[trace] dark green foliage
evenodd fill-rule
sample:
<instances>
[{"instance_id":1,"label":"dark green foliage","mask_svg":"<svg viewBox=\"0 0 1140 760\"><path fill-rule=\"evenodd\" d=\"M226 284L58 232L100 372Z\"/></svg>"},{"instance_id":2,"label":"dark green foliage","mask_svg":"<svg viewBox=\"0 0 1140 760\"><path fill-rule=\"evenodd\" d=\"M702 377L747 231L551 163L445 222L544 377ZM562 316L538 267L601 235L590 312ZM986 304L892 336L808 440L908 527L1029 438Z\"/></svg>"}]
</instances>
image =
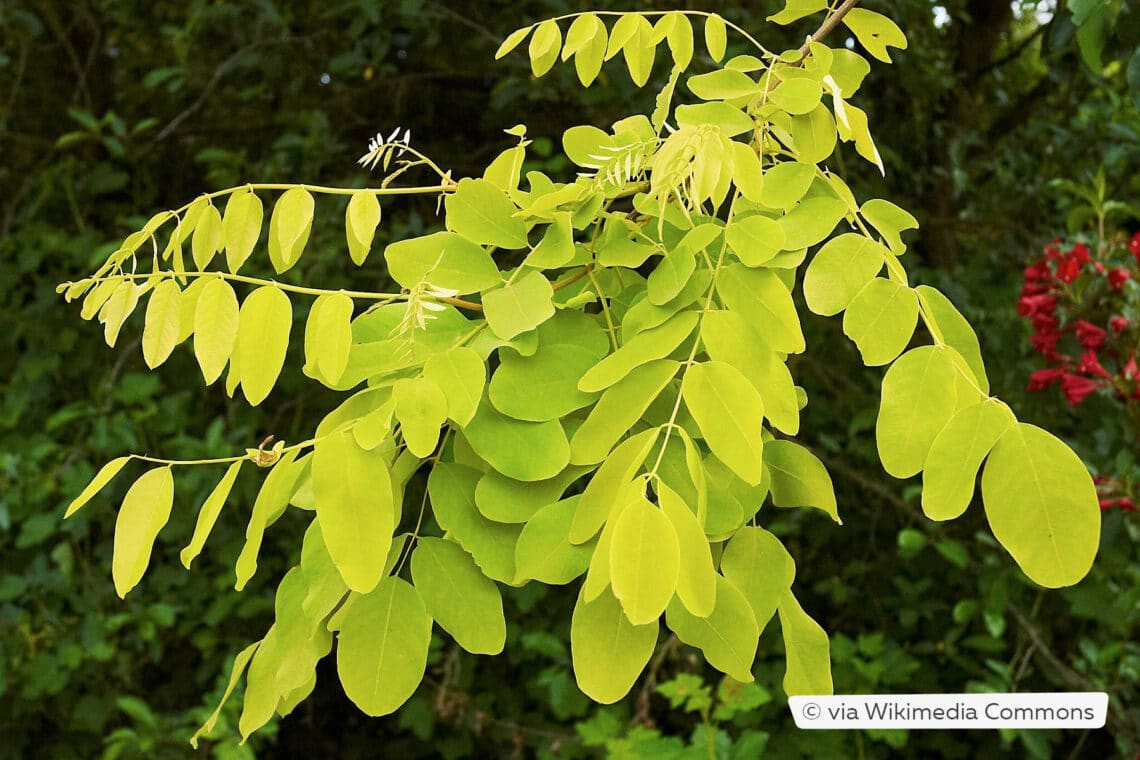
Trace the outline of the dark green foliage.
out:
<instances>
[{"instance_id":1,"label":"dark green foliage","mask_svg":"<svg viewBox=\"0 0 1140 760\"><path fill-rule=\"evenodd\" d=\"M589 6L641 11L677 3L448 2L266 3L16 2L0 5L0 315L0 711L3 752L16 757L191 757L186 740L220 694L217 665L265 630L273 602L267 588L295 558L303 523L282 523L270 534L259 574L240 596L229 583L248 512L222 516L200 571L187 575L176 559L215 473L181 481L173 518L145 583L123 603L110 585L111 517L127 482L116 484L80 517L61 523L63 508L94 473L88 465L134 450L190 458L256 445L268 434L295 439L328 409L334 397L286 375L274 419L181 380L198 372L186 351L152 374L141 361L137 324L110 353L90 323L79 323L54 292L54 284L86 271L144 221L139 210L175 207L196 194L248 180L366 183L350 161L376 130L411 126L418 145L464 177L512 142L500 132L525 117L537 151L573 123L607 124L649 98L615 68L582 93L569 66L558 66L536 87L523 60L492 62L497 42L519 23ZM613 708L590 707L573 686L567 642L572 595L533 586L507 594L508 652L494 662L462 654L438 636L429 655L429 679L400 714L380 721L364 718L343 697L330 667L312 700L253 743L271 757L370 756L379 745L391 756L596 756L603 745L623 757L662 756L711 743L727 757L755 757L766 743L773 757L1070 756L1137 752L1137 602L1140 583L1135 515L1106 515L1101 553L1090 577L1075 588L1040 597L985 532L979 504L946 528L922 520L916 487L905 498L877 464L873 435L880 371L836 374L860 359L836 322L810 318L804 327L814 360L799 369L812 402L807 439L834 474L840 506L863 517L838 530L821 514L787 513L773 526L799 560L806 600L831 629L836 692L1105 689L1114 696L1108 730L1090 733L809 733L797 731L778 696L720 716L719 681L683 649L670 649L654 674L663 691L647 685ZM1067 205L1045 185L1105 165L1114 197L1135 198L1139 123L1122 69L1102 78L1084 66L1069 13L1062 12L1022 50L1031 22L986 17L981 0L947 1L952 26L936 30L926 0L873 3L906 29L912 46L869 82L867 109L888 171L885 180L851 160L851 183L909 208L923 224L911 250L933 267L916 278L945 290L978 328L995 392L1066 438L1097 468L1135 442L1120 431L1111 405L1083 408L1079 419L1041 397L1019 398L1029 370L1013 305L1026 253L1063 230ZM423 234L435 219L432 207L407 203L381 225L382 235ZM784 668L779 635L771 629L761 641L757 681L777 684ZM1105 60L1129 61L1136 13L1126 11L1111 30ZM700 692L691 672L712 692L715 727L696 710L670 707L682 687ZM712 1L698 4L754 30L776 4L767 2L754 18ZM340 266L307 272L325 287L350 286ZM313 229L312 248L343 246L336 229ZM221 758L249 756L226 740L213 748ZM866 592L868 578L891 579L873 596ZM236 702L223 719L236 737ZM572 171L558 159L541 168L552 173ZM372 288L380 266L358 275ZM953 285L939 270L957 266Z\"/></svg>"}]
</instances>

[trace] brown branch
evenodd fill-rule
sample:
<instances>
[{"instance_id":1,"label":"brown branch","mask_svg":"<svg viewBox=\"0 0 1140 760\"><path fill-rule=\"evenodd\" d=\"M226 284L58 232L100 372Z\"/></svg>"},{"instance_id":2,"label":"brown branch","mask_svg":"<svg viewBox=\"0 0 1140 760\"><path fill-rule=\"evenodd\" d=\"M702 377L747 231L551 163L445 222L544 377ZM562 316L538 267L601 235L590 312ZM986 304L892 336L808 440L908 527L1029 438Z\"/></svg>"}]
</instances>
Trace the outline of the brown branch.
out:
<instances>
[{"instance_id":1,"label":"brown branch","mask_svg":"<svg viewBox=\"0 0 1140 760\"><path fill-rule=\"evenodd\" d=\"M799 61L801 61L807 56L810 51L810 43L815 42L820 42L835 30L849 11L855 7L859 0L845 0L841 6L832 14L826 18L819 28L799 49L800 56Z\"/></svg>"}]
</instances>

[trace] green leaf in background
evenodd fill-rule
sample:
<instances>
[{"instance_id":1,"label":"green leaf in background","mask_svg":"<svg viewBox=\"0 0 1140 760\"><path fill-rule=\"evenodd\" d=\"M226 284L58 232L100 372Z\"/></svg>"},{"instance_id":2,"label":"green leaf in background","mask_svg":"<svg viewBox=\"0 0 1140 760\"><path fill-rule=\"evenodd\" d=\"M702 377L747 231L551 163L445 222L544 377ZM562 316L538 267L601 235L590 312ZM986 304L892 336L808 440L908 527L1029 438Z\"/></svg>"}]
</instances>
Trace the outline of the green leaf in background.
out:
<instances>
[{"instance_id":1,"label":"green leaf in background","mask_svg":"<svg viewBox=\"0 0 1140 760\"><path fill-rule=\"evenodd\" d=\"M1074 585L1088 573L1098 549L1101 518L1095 486L1085 466L1071 449L1050 433L1028 423L1016 423L1006 430L990 453L983 472L981 486L986 515L995 537L1010 553L1024 572L1038 584L1050 588Z\"/></svg>"}]
</instances>

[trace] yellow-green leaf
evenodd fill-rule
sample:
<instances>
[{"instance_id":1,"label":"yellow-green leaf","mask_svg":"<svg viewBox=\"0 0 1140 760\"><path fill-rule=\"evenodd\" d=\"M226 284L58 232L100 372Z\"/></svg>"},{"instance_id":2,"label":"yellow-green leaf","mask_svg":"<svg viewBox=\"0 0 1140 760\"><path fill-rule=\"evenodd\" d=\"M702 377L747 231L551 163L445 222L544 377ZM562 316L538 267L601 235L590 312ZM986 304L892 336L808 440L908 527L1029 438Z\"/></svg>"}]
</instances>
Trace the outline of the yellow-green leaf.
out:
<instances>
[{"instance_id":1,"label":"yellow-green leaf","mask_svg":"<svg viewBox=\"0 0 1140 760\"><path fill-rule=\"evenodd\" d=\"M496 60L500 59L511 52L514 48L518 46L534 28L534 24L514 31L502 42L495 55Z\"/></svg>"},{"instance_id":2,"label":"yellow-green leaf","mask_svg":"<svg viewBox=\"0 0 1140 760\"><path fill-rule=\"evenodd\" d=\"M721 575L716 575L715 607L708 617L698 617L689 612L677 597L667 607L666 624L682 641L701 650L709 664L740 682L750 682L754 680L750 670L757 650L759 632L755 618L747 600L739 589Z\"/></svg>"},{"instance_id":3,"label":"yellow-green leaf","mask_svg":"<svg viewBox=\"0 0 1140 760\"><path fill-rule=\"evenodd\" d=\"M514 282L486 293L483 298L483 305L488 324L493 332L504 340L510 340L520 334L533 329L554 315L553 290L549 281L541 272L531 271Z\"/></svg>"},{"instance_id":4,"label":"yellow-green leaf","mask_svg":"<svg viewBox=\"0 0 1140 760\"><path fill-rule=\"evenodd\" d=\"M354 591L366 593L372 590L383 576L383 566L394 528L394 509L391 476L383 453L379 450L368 451L359 447L349 430L320 439L315 445L312 463L313 493L322 534L329 554L348 587Z\"/></svg>"},{"instance_id":5,"label":"yellow-green leaf","mask_svg":"<svg viewBox=\"0 0 1140 760\"><path fill-rule=\"evenodd\" d=\"M734 218L725 230L725 234L728 245L744 264L749 267L760 267L774 257L783 247L785 240L785 232L779 223L764 216L755 215L742 218Z\"/></svg>"},{"instance_id":6,"label":"yellow-green leaf","mask_svg":"<svg viewBox=\"0 0 1140 760\"><path fill-rule=\"evenodd\" d=\"M718 62L725 56L727 41L727 31L724 19L715 14L711 14L706 17L704 28L704 32L706 47L713 61Z\"/></svg>"},{"instance_id":7,"label":"yellow-green leaf","mask_svg":"<svg viewBox=\"0 0 1140 760\"><path fill-rule=\"evenodd\" d=\"M917 323L918 311L918 300L914 289L885 278L873 278L854 297L847 307L843 320L844 333L858 346L863 362L868 366L879 366L893 361L906 347L910 341Z\"/></svg>"},{"instance_id":8,"label":"yellow-green leaf","mask_svg":"<svg viewBox=\"0 0 1140 760\"><path fill-rule=\"evenodd\" d=\"M682 395L686 405L699 427L713 453L747 483L754 485L760 482L762 475L763 445L761 430L763 415L763 401L754 386L733 366L724 362L711 361L692 365L686 372L682 384Z\"/></svg>"},{"instance_id":9,"label":"yellow-green leaf","mask_svg":"<svg viewBox=\"0 0 1140 760\"><path fill-rule=\"evenodd\" d=\"M680 495L662 482L658 482L656 488L661 509L671 524L677 537L679 552L679 570L676 586L676 594L689 612L698 617L706 617L711 614L715 606L716 592L716 574L710 548L703 529L693 509L683 501Z\"/></svg>"},{"instance_id":10,"label":"yellow-green leaf","mask_svg":"<svg viewBox=\"0 0 1140 760\"><path fill-rule=\"evenodd\" d=\"M454 542L436 538L420 538L412 555L411 568L413 582L428 612L455 640L463 649L474 654L497 654L502 651L505 642L506 628L501 595L495 583L482 573L470 555Z\"/></svg>"},{"instance_id":11,"label":"yellow-green leaf","mask_svg":"<svg viewBox=\"0 0 1140 760\"><path fill-rule=\"evenodd\" d=\"M986 515L994 535L1028 576L1038 584L1050 588L1075 585L1088 573L1099 546L1101 518L1095 486L1085 466L1073 451L1055 436L1033 425L1018 422L1007 429L989 454L982 477L981 488Z\"/></svg>"},{"instance_id":12,"label":"yellow-green leaf","mask_svg":"<svg viewBox=\"0 0 1140 760\"><path fill-rule=\"evenodd\" d=\"M424 365L424 377L434 382L442 389L447 401L447 416L461 426L467 425L475 415L486 381L486 366L476 351L464 346L459 346L442 353L432 355Z\"/></svg>"},{"instance_id":13,"label":"yellow-green leaf","mask_svg":"<svg viewBox=\"0 0 1140 760\"><path fill-rule=\"evenodd\" d=\"M699 313L692 311L677 313L659 326L639 333L627 341L616 351L602 359L583 376L578 384L578 389L587 392L601 391L620 381L637 367L669 355L689 336L699 320Z\"/></svg>"},{"instance_id":14,"label":"yellow-green leaf","mask_svg":"<svg viewBox=\"0 0 1140 760\"><path fill-rule=\"evenodd\" d=\"M863 46L873 57L887 63L891 62L887 47L895 47L901 49L907 49L907 40L900 28L889 18L879 13L861 8L853 8L842 18L843 22L852 32Z\"/></svg>"},{"instance_id":15,"label":"yellow-green leaf","mask_svg":"<svg viewBox=\"0 0 1140 760\"><path fill-rule=\"evenodd\" d=\"M281 273L292 267L299 258L309 237L314 213L314 198L305 188L293 187L283 193L277 201L271 217L269 231L269 256L276 272Z\"/></svg>"},{"instance_id":16,"label":"yellow-green leaf","mask_svg":"<svg viewBox=\"0 0 1140 760\"><path fill-rule=\"evenodd\" d=\"M258 641L249 645L235 656L227 686L218 705L201 727L191 736L189 742L195 750L198 746L198 739L205 735L209 735L214 729L222 709L235 689L250 660L254 655L262 642Z\"/></svg>"},{"instance_id":17,"label":"yellow-green leaf","mask_svg":"<svg viewBox=\"0 0 1140 760\"><path fill-rule=\"evenodd\" d=\"M431 636L432 621L417 591L404 580L390 576L383 579L371 593L356 597L341 623L337 651L337 670L346 695L366 714L375 717L395 712L413 694L423 678Z\"/></svg>"},{"instance_id":18,"label":"yellow-green leaf","mask_svg":"<svg viewBox=\"0 0 1140 760\"><path fill-rule=\"evenodd\" d=\"M260 235L263 218L263 203L251 190L243 189L233 192L227 202L223 218L223 237L226 254L227 266L231 273L236 273L248 258L256 244Z\"/></svg>"},{"instance_id":19,"label":"yellow-green leaf","mask_svg":"<svg viewBox=\"0 0 1140 760\"><path fill-rule=\"evenodd\" d=\"M353 311L353 299L344 293L334 293L321 295L312 305L306 326L305 339L306 364L316 367L323 378L333 384L337 383L347 367L352 341L351 323Z\"/></svg>"},{"instance_id":20,"label":"yellow-green leaf","mask_svg":"<svg viewBox=\"0 0 1140 760\"><path fill-rule=\"evenodd\" d=\"M931 520L952 520L965 512L974 493L977 476L982 462L1005 432L1016 420L1007 407L992 399L957 411L932 443L923 473L922 509Z\"/></svg>"},{"instance_id":21,"label":"yellow-green leaf","mask_svg":"<svg viewBox=\"0 0 1140 760\"><path fill-rule=\"evenodd\" d=\"M122 598L140 581L149 564L154 542L158 534L168 521L173 504L174 486L171 466L153 468L142 475L131 487L124 498L116 520L112 564L112 573L116 592Z\"/></svg>"},{"instance_id":22,"label":"yellow-green leaf","mask_svg":"<svg viewBox=\"0 0 1140 760\"><path fill-rule=\"evenodd\" d=\"M956 410L957 400L954 363L946 350L933 346L925 346L908 351L889 368L882 382L882 399L876 427L877 448L885 470L895 478L905 478L917 474L923 467L933 441Z\"/></svg>"},{"instance_id":23,"label":"yellow-green leaf","mask_svg":"<svg viewBox=\"0 0 1140 760\"><path fill-rule=\"evenodd\" d=\"M806 303L813 313L831 317L847 308L859 293L878 273L883 267L886 250L881 244L863 235L848 233L836 237L826 243L813 258L805 273L803 287Z\"/></svg>"},{"instance_id":24,"label":"yellow-green leaf","mask_svg":"<svg viewBox=\"0 0 1140 760\"><path fill-rule=\"evenodd\" d=\"M65 519L74 514L85 505L120 471L131 458L130 456L123 456L112 460L103 465L90 482L69 505L64 515Z\"/></svg>"},{"instance_id":25,"label":"yellow-green leaf","mask_svg":"<svg viewBox=\"0 0 1140 760\"><path fill-rule=\"evenodd\" d=\"M576 495L541 507L523 526L516 547L516 583L532 579L551 585L560 585L568 583L584 573L588 567L595 550L595 542L578 545L572 544L569 539L570 528L580 497Z\"/></svg>"},{"instance_id":26,"label":"yellow-green leaf","mask_svg":"<svg viewBox=\"0 0 1140 760\"><path fill-rule=\"evenodd\" d=\"M626 617L618 600L608 591L603 591L595 600L586 603L584 596L580 595L573 611L571 623L571 655L575 678L580 690L595 701L604 704L611 704L623 698L630 690L652 655L657 642L658 624L656 620L643 625L634 625Z\"/></svg>"},{"instance_id":27,"label":"yellow-green leaf","mask_svg":"<svg viewBox=\"0 0 1140 760\"><path fill-rule=\"evenodd\" d=\"M216 253L223 245L224 230L222 217L215 206L211 203L204 208L193 233L191 249L193 259L198 270L203 271L207 268Z\"/></svg>"},{"instance_id":28,"label":"yellow-green leaf","mask_svg":"<svg viewBox=\"0 0 1140 760\"><path fill-rule=\"evenodd\" d=\"M783 683L784 692L789 696L806 695L831 695L834 690L831 674L829 641L826 632L803 609L789 588L780 600L778 608L784 642L787 667Z\"/></svg>"},{"instance_id":29,"label":"yellow-green leaf","mask_svg":"<svg viewBox=\"0 0 1140 760\"><path fill-rule=\"evenodd\" d=\"M945 343L959 352L967 363L983 394L988 394L990 388L977 335L969 323L948 298L935 288L920 284L915 289L927 315L933 319Z\"/></svg>"},{"instance_id":30,"label":"yellow-green leaf","mask_svg":"<svg viewBox=\"0 0 1140 760\"><path fill-rule=\"evenodd\" d=\"M544 480L555 476L565 468L570 458L570 447L564 430L558 421L530 422L515 420L499 413L488 403L481 403L477 412L463 430L474 451L500 473L516 480L530 482Z\"/></svg>"},{"instance_id":31,"label":"yellow-green leaf","mask_svg":"<svg viewBox=\"0 0 1140 760\"><path fill-rule=\"evenodd\" d=\"M528 51L534 77L540 77L548 71L556 61L562 44L561 32L556 21L549 19L538 25L533 36L530 41Z\"/></svg>"},{"instance_id":32,"label":"yellow-green leaf","mask_svg":"<svg viewBox=\"0 0 1140 760\"><path fill-rule=\"evenodd\" d=\"M233 289L223 278L209 278L201 289L194 312L194 352L206 384L210 385L218 378L232 355L237 339L239 327L239 306Z\"/></svg>"},{"instance_id":33,"label":"yellow-green leaf","mask_svg":"<svg viewBox=\"0 0 1140 760\"><path fill-rule=\"evenodd\" d=\"M610 575L612 588L630 622L637 626L657 620L675 593L680 563L680 550L675 530L665 514L642 497L628 506L617 520L611 540L610 555Z\"/></svg>"},{"instance_id":34,"label":"yellow-green leaf","mask_svg":"<svg viewBox=\"0 0 1140 760\"><path fill-rule=\"evenodd\" d=\"M180 558L183 565L189 569L192 562L200 553L233 487L240 469L245 459L232 463L218 483L208 496L200 509L191 541L180 553Z\"/></svg>"},{"instance_id":35,"label":"yellow-green leaf","mask_svg":"<svg viewBox=\"0 0 1140 760\"><path fill-rule=\"evenodd\" d=\"M439 385L425 377L421 376L413 378L402 378L393 385L393 399L395 403L395 414L400 423L404 442L411 453L421 459L431 455L439 440L440 428L447 417L448 406L447 399Z\"/></svg>"},{"instance_id":36,"label":"yellow-green leaf","mask_svg":"<svg viewBox=\"0 0 1140 760\"><path fill-rule=\"evenodd\" d=\"M104 322L105 340L110 347L114 346L123 323L136 307L143 289L129 281L123 281L114 290L100 311L100 317Z\"/></svg>"},{"instance_id":37,"label":"yellow-green leaf","mask_svg":"<svg viewBox=\"0 0 1140 760\"><path fill-rule=\"evenodd\" d=\"M289 298L278 287L264 286L257 289L247 296L239 311L239 324L236 344L240 364L239 369L240 383L247 400L252 406L256 406L268 396L280 373L284 363L292 322L292 312Z\"/></svg>"},{"instance_id":38,"label":"yellow-green leaf","mask_svg":"<svg viewBox=\"0 0 1140 760\"><path fill-rule=\"evenodd\" d=\"M638 15L636 32L624 43L622 50L631 78L636 86L641 87L647 82L651 73L655 56L656 46L652 39L652 27L645 17Z\"/></svg>"},{"instance_id":39,"label":"yellow-green leaf","mask_svg":"<svg viewBox=\"0 0 1140 760\"><path fill-rule=\"evenodd\" d=\"M658 437L660 429L655 428L641 432L625 440L611 453L597 470L584 490L571 527L570 537L571 543L582 544L594 537L610 517L620 499L619 495L641 467Z\"/></svg>"},{"instance_id":40,"label":"yellow-green leaf","mask_svg":"<svg viewBox=\"0 0 1140 760\"><path fill-rule=\"evenodd\" d=\"M791 556L776 536L759 527L743 527L728 542L721 559L721 571L742 593L748 601L758 625L758 630L762 632L775 613L782 597L790 588L795 576L795 565Z\"/></svg>"},{"instance_id":41,"label":"yellow-green leaf","mask_svg":"<svg viewBox=\"0 0 1140 760\"><path fill-rule=\"evenodd\" d=\"M350 256L353 262L359 266L363 264L370 251L376 229L381 219L381 208L375 193L364 191L353 193L347 205L345 215L346 237Z\"/></svg>"},{"instance_id":42,"label":"yellow-green leaf","mask_svg":"<svg viewBox=\"0 0 1140 760\"><path fill-rule=\"evenodd\" d=\"M675 375L680 365L675 360L659 359L648 363L634 369L623 379L606 390L571 439L571 462L575 464L593 464L602 461L625 433L638 421Z\"/></svg>"},{"instance_id":43,"label":"yellow-green leaf","mask_svg":"<svg viewBox=\"0 0 1140 760\"><path fill-rule=\"evenodd\" d=\"M784 440L773 440L766 444L764 450L764 463L771 475L770 489L774 505L778 507L812 507L825 511L836 523L843 524L839 518L833 484L827 470L819 459L807 449L793 442Z\"/></svg>"},{"instance_id":44,"label":"yellow-green leaf","mask_svg":"<svg viewBox=\"0 0 1140 760\"><path fill-rule=\"evenodd\" d=\"M806 346L797 311L788 288L775 272L765 269L751 269L739 264L733 264L723 269L717 280L717 291L725 305L745 318L749 324L774 350L784 353L801 353Z\"/></svg>"},{"instance_id":45,"label":"yellow-green leaf","mask_svg":"<svg viewBox=\"0 0 1140 760\"><path fill-rule=\"evenodd\" d=\"M826 8L828 0L787 0L784 9L777 13L767 17L768 21L782 25L789 24Z\"/></svg>"},{"instance_id":46,"label":"yellow-green leaf","mask_svg":"<svg viewBox=\"0 0 1140 760\"><path fill-rule=\"evenodd\" d=\"M245 532L245 542L235 564L235 589L241 591L256 572L257 559L266 529L284 512L290 499L296 491L300 477L304 469L304 462L297 462L299 449L293 449L281 455L266 477L255 501L251 516Z\"/></svg>"},{"instance_id":47,"label":"yellow-green leaf","mask_svg":"<svg viewBox=\"0 0 1140 760\"><path fill-rule=\"evenodd\" d=\"M795 161L783 161L770 168L763 175L763 191L759 199L762 204L771 208L786 210L791 208L803 198L815 178L816 168L814 164L808 164Z\"/></svg>"}]
</instances>

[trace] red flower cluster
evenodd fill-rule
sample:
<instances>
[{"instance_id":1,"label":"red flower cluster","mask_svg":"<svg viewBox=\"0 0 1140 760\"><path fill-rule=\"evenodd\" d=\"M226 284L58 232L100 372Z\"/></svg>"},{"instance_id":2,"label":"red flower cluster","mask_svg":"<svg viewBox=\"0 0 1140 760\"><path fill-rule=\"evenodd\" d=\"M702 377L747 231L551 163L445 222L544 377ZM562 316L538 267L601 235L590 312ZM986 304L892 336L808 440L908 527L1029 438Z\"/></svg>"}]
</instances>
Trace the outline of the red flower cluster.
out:
<instances>
[{"instance_id":1,"label":"red flower cluster","mask_svg":"<svg viewBox=\"0 0 1140 760\"><path fill-rule=\"evenodd\" d=\"M1045 358L1049 366L1032 373L1028 385L1029 391L1041 391L1057 383L1070 405L1076 406L1098 390L1111 389L1121 398L1140 398L1135 352L1128 319L1113 311L1127 282L1133 277L1127 268L1117 266L1110 269L1101 261L1094 261L1089 246L1077 242L1066 253L1055 240L1045 247L1044 256L1024 269L1024 284L1017 303L1018 313L1029 321L1033 330L1030 340L1035 351ZM1140 236L1139 232L1128 241L1128 250L1140 265Z\"/></svg>"},{"instance_id":2,"label":"red flower cluster","mask_svg":"<svg viewBox=\"0 0 1140 760\"><path fill-rule=\"evenodd\" d=\"M1048 365L1030 374L1028 386L1029 391L1042 391L1056 384L1072 407L1099 391L1111 393L1124 402L1140 398L1140 369L1136 357L1140 347L1140 331L1135 324L1138 288L1127 284L1132 280L1140 281L1140 232L1126 242L1122 239L1098 247L1096 258L1087 245L1078 242L1065 252L1056 239L1045 248L1044 256L1024 269L1024 285L1017 303L1018 313L1032 324L1031 344L1044 359ZM1137 512L1140 501L1128 484L1130 480L1102 476L1095 479L1100 509Z\"/></svg>"}]
</instances>

